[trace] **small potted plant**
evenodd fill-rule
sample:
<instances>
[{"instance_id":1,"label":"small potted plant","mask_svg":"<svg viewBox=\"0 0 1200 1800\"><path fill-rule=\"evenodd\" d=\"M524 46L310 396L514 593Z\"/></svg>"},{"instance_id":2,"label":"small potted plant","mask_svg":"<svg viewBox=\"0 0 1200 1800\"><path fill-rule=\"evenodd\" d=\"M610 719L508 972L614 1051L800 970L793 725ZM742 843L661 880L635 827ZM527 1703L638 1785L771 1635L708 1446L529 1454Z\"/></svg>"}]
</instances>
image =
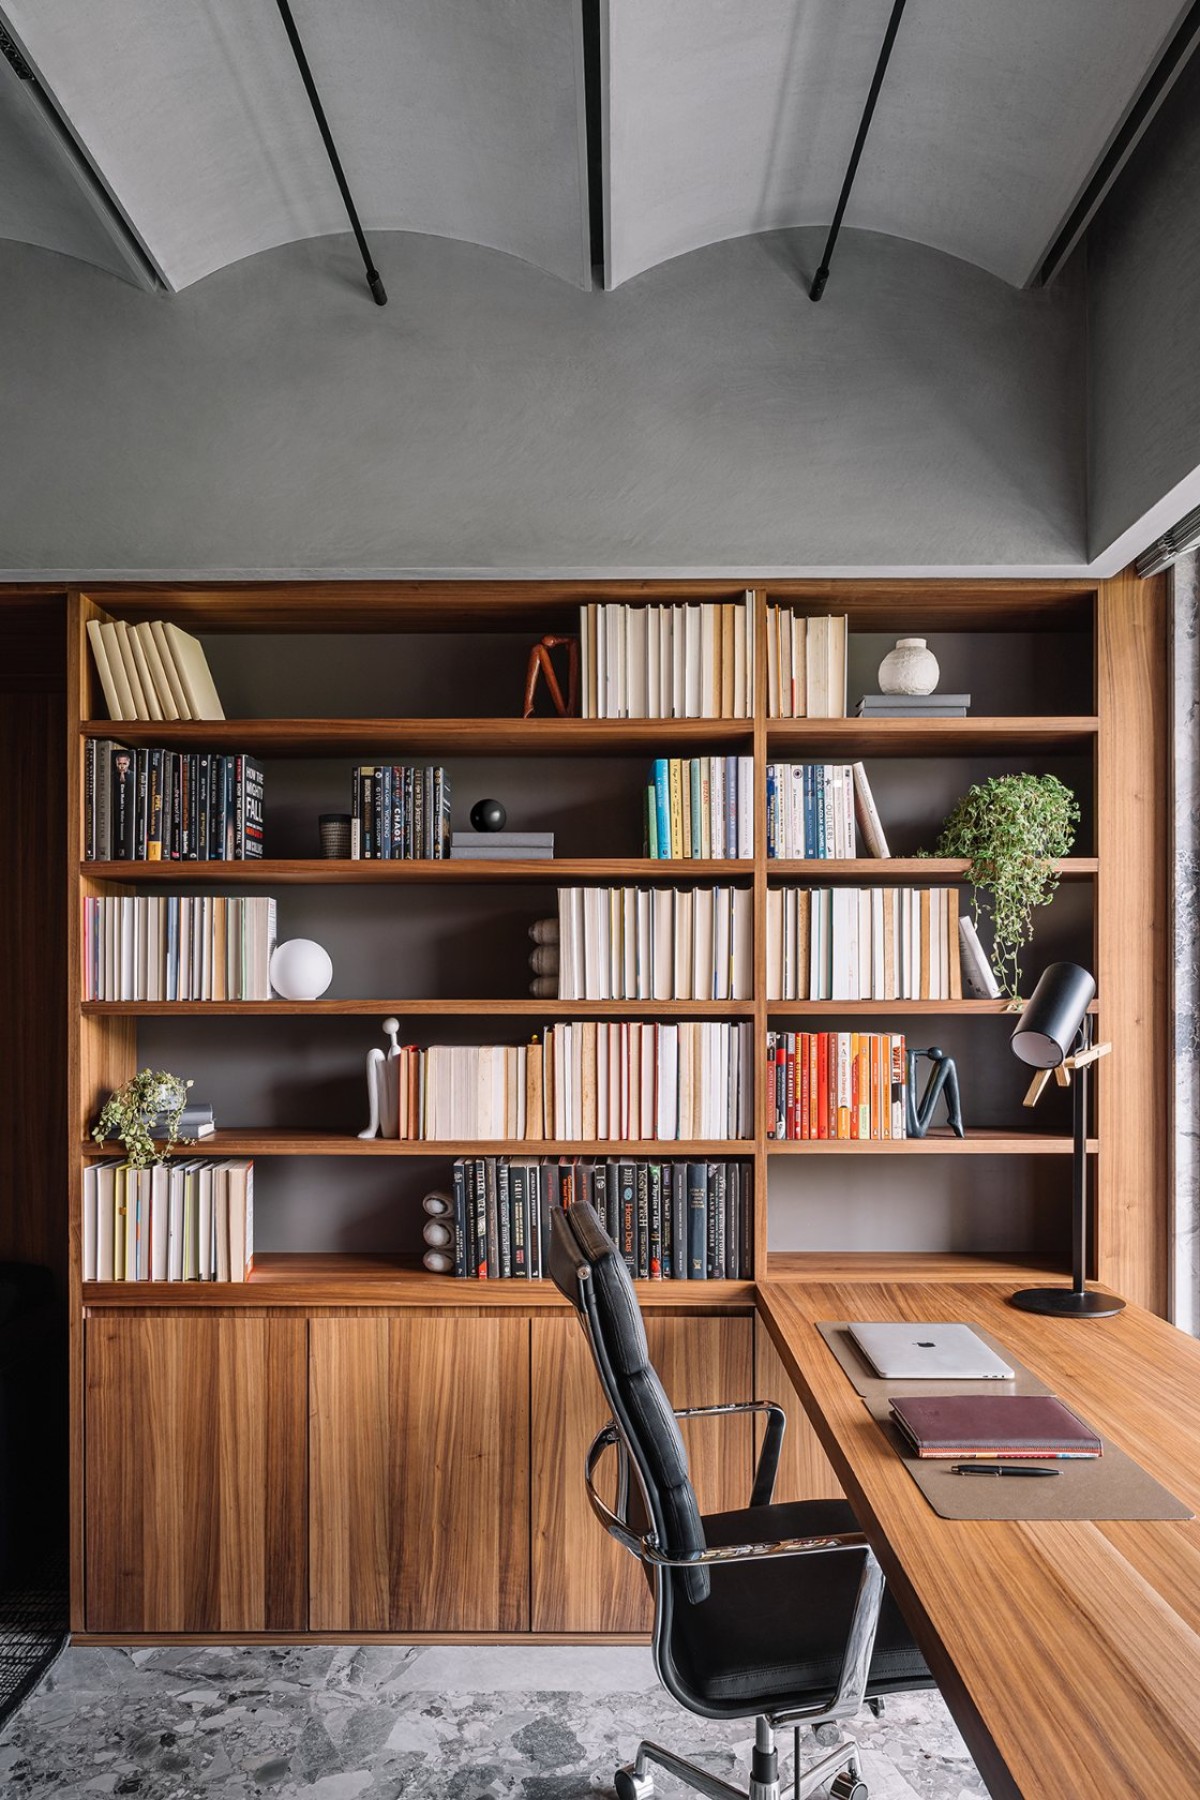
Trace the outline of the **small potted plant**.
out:
<instances>
[{"instance_id":1,"label":"small potted plant","mask_svg":"<svg viewBox=\"0 0 1200 1800\"><path fill-rule=\"evenodd\" d=\"M181 1137L179 1128L191 1082L165 1071L142 1069L112 1093L102 1109L91 1136L101 1145L114 1136L121 1142L131 1168L141 1169L163 1161L177 1143L193 1141ZM161 1149L156 1142L156 1135L162 1142Z\"/></svg>"},{"instance_id":2,"label":"small potted plant","mask_svg":"<svg viewBox=\"0 0 1200 1800\"><path fill-rule=\"evenodd\" d=\"M982 893L989 895L993 934L993 967L1003 993L1014 999L1019 996L1021 952L1031 939L1033 910L1050 902L1059 882L1054 860L1069 854L1080 814L1074 794L1054 776L1023 774L991 778L970 788L948 816L932 854L940 858L967 858L973 920L978 923Z\"/></svg>"}]
</instances>

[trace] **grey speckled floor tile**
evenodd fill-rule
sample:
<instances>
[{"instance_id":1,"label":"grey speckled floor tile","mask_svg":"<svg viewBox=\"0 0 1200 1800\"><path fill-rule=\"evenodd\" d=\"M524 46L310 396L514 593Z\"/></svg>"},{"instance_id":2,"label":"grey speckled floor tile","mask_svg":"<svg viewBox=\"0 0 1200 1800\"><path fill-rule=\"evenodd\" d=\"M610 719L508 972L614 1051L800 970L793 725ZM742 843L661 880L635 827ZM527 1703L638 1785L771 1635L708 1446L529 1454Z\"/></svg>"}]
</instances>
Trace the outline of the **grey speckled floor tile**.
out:
<instances>
[{"instance_id":1,"label":"grey speckled floor tile","mask_svg":"<svg viewBox=\"0 0 1200 1800\"><path fill-rule=\"evenodd\" d=\"M745 1780L750 1729L692 1719L658 1688L646 1650L622 1648L208 1648L186 1646L143 1650L69 1649L0 1738L0 1792L14 1800L81 1800L132 1795L139 1800L418 1800L575 1800L611 1792L611 1773L645 1734L698 1759L728 1779ZM872 1800L969 1800L987 1793L939 1697L923 1693L890 1702L883 1720L864 1718L859 1731ZM663 1800L686 1791L664 1776L658 1784Z\"/></svg>"}]
</instances>

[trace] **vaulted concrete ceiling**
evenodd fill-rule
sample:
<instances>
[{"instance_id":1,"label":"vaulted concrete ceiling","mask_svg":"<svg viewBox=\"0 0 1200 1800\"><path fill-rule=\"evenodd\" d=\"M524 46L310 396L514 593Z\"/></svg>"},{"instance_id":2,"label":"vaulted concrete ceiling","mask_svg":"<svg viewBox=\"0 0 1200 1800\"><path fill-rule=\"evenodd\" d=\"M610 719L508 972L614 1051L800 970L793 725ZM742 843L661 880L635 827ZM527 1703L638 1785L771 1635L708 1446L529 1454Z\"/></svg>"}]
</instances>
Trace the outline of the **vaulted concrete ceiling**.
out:
<instances>
[{"instance_id":1,"label":"vaulted concrete ceiling","mask_svg":"<svg viewBox=\"0 0 1200 1800\"><path fill-rule=\"evenodd\" d=\"M590 284L582 0L293 0L293 9L365 227L465 238L515 254L581 287ZM731 236L830 220L892 0L601 0L599 34L606 281L611 287L666 259ZM273 0L0 0L14 36L167 285L175 289L270 245L345 230L344 213ZM909 0L845 223L926 243L1018 285L1028 282L1187 7L1180 0ZM25 115L8 69L0 96L0 232L114 267L91 214Z\"/></svg>"}]
</instances>

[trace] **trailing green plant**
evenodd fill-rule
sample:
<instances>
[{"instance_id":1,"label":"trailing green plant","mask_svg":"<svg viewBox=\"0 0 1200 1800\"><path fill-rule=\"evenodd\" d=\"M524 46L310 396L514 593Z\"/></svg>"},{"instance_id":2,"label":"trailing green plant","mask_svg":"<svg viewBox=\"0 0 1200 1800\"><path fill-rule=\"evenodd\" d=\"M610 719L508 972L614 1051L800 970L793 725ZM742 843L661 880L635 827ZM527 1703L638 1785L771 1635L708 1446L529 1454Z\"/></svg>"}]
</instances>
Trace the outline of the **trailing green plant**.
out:
<instances>
[{"instance_id":1,"label":"trailing green plant","mask_svg":"<svg viewBox=\"0 0 1200 1800\"><path fill-rule=\"evenodd\" d=\"M102 1109L91 1136L103 1144L114 1131L124 1147L127 1160L133 1168L142 1169L163 1161L177 1143L194 1141L181 1137L179 1129L191 1082L165 1071L142 1069L112 1093ZM160 1127L161 1148L155 1143L153 1127Z\"/></svg>"},{"instance_id":2,"label":"trailing green plant","mask_svg":"<svg viewBox=\"0 0 1200 1800\"><path fill-rule=\"evenodd\" d=\"M1053 861L1069 854L1080 815L1074 793L1054 776L1023 774L991 778L970 788L948 815L932 854L938 857L967 859L974 921L979 921L982 894L988 895L994 942L993 967L1004 994L1018 998L1021 975L1020 954L1032 937L1032 913L1050 901L1059 883Z\"/></svg>"}]
</instances>

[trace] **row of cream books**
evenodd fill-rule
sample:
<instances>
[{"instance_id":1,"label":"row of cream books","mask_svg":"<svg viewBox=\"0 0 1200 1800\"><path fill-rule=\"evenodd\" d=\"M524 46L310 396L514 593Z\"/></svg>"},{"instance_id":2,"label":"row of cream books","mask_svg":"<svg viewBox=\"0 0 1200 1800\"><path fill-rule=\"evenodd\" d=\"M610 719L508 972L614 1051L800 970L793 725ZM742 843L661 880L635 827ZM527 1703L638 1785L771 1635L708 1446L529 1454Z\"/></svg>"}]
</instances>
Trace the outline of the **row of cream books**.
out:
<instances>
[{"instance_id":1,"label":"row of cream books","mask_svg":"<svg viewBox=\"0 0 1200 1800\"><path fill-rule=\"evenodd\" d=\"M768 1001L958 1000L962 997L959 927L959 895L956 888L846 887L828 888L772 888L767 891L766 928L766 980Z\"/></svg>"},{"instance_id":2,"label":"row of cream books","mask_svg":"<svg viewBox=\"0 0 1200 1800\"><path fill-rule=\"evenodd\" d=\"M719 886L693 889L559 888L558 997L565 1000L741 1000L753 997L753 895L750 890Z\"/></svg>"},{"instance_id":3,"label":"row of cream books","mask_svg":"<svg viewBox=\"0 0 1200 1800\"><path fill-rule=\"evenodd\" d=\"M753 1037L751 1023L709 1022L573 1021L547 1027L527 1045L405 1045L394 1060L398 1087L398 1137L407 1141L498 1140L543 1141L715 1141L749 1138L753 1131L752 1094Z\"/></svg>"},{"instance_id":4,"label":"row of cream books","mask_svg":"<svg viewBox=\"0 0 1200 1800\"><path fill-rule=\"evenodd\" d=\"M755 614L751 595L742 601L636 606L621 602L590 602L582 604L580 620L580 705L584 719L750 718L755 708Z\"/></svg>"},{"instance_id":5,"label":"row of cream books","mask_svg":"<svg viewBox=\"0 0 1200 1800\"><path fill-rule=\"evenodd\" d=\"M84 897L83 906L83 951L84 999L90 1001L270 1001L270 962L276 939L276 901L268 896L121 896Z\"/></svg>"},{"instance_id":6,"label":"row of cream books","mask_svg":"<svg viewBox=\"0 0 1200 1800\"><path fill-rule=\"evenodd\" d=\"M852 764L768 764L766 772L767 823L767 854L769 859L854 859L856 855L856 823L868 854L879 859L891 857L864 765L860 762Z\"/></svg>"},{"instance_id":7,"label":"row of cream books","mask_svg":"<svg viewBox=\"0 0 1200 1800\"><path fill-rule=\"evenodd\" d=\"M656 758L646 792L646 854L653 859L709 859L724 860L753 857L754 833L753 797L754 791L753 759L749 756L722 755L687 758Z\"/></svg>"},{"instance_id":8,"label":"row of cream books","mask_svg":"<svg viewBox=\"0 0 1200 1800\"><path fill-rule=\"evenodd\" d=\"M253 1161L179 1160L139 1169L120 1161L95 1162L85 1167L83 1185L83 1280L88 1281L202 1281L246 1282L253 1260Z\"/></svg>"},{"instance_id":9,"label":"row of cream books","mask_svg":"<svg viewBox=\"0 0 1200 1800\"><path fill-rule=\"evenodd\" d=\"M842 718L847 714L847 690L848 616L805 617L783 607L766 607L766 654L768 715L773 718L806 717Z\"/></svg>"},{"instance_id":10,"label":"row of cream books","mask_svg":"<svg viewBox=\"0 0 1200 1800\"><path fill-rule=\"evenodd\" d=\"M110 719L118 720L219 720L225 717L202 645L196 638L168 620L130 624L123 620L88 620L87 635Z\"/></svg>"}]
</instances>

